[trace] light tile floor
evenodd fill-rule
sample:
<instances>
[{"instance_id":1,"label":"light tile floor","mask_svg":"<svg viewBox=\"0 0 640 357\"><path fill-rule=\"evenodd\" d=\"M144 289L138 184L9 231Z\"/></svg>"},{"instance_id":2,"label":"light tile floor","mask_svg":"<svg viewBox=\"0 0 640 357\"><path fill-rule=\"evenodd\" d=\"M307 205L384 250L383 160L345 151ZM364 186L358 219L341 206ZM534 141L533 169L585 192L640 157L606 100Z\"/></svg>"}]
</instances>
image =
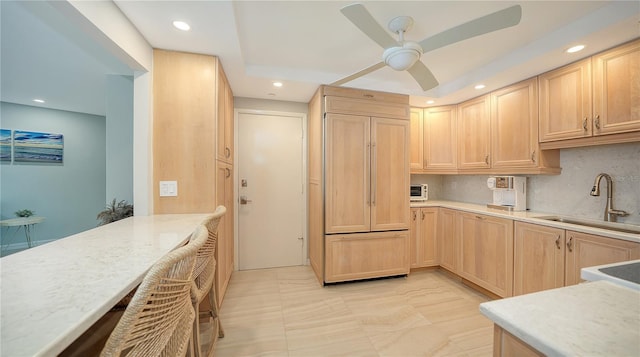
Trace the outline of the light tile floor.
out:
<instances>
[{"instance_id":1,"label":"light tile floor","mask_svg":"<svg viewBox=\"0 0 640 357\"><path fill-rule=\"evenodd\" d=\"M479 304L490 299L436 270L413 272L407 277L348 283L321 287L309 266L234 272L222 306L220 316L226 335L217 341L214 356L288 356L292 357L341 356L492 356L493 323L479 313Z\"/></svg>"}]
</instances>

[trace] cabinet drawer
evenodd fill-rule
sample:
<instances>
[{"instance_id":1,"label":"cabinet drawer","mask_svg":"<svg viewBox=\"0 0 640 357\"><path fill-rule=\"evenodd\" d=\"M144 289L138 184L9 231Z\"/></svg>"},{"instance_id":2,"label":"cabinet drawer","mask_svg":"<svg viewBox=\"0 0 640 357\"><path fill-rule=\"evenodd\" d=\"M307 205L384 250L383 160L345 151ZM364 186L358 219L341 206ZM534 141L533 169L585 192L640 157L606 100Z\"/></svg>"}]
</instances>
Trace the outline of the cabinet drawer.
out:
<instances>
[{"instance_id":1,"label":"cabinet drawer","mask_svg":"<svg viewBox=\"0 0 640 357\"><path fill-rule=\"evenodd\" d=\"M410 243L408 231L384 232L353 234L325 235L325 279L326 283L408 274L410 265L409 258L409 247Z\"/></svg>"},{"instance_id":2,"label":"cabinet drawer","mask_svg":"<svg viewBox=\"0 0 640 357\"><path fill-rule=\"evenodd\" d=\"M410 110L408 105L376 101L372 100L350 98L327 96L325 98L325 111L329 113L354 114L368 116L375 116L393 118L404 119L409 120L409 112Z\"/></svg>"}]
</instances>

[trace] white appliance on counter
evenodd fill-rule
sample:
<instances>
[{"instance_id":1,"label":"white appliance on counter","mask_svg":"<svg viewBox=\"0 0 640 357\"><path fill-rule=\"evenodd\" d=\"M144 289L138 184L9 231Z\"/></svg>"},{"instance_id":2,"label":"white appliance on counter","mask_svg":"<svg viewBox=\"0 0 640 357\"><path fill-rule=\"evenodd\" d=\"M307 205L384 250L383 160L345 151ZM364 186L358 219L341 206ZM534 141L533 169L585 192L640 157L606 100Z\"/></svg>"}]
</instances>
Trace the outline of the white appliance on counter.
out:
<instances>
[{"instance_id":1,"label":"white appliance on counter","mask_svg":"<svg viewBox=\"0 0 640 357\"><path fill-rule=\"evenodd\" d=\"M428 199L428 184L411 184L410 187L410 201L412 202L416 202L427 201Z\"/></svg>"},{"instance_id":2,"label":"white appliance on counter","mask_svg":"<svg viewBox=\"0 0 640 357\"><path fill-rule=\"evenodd\" d=\"M526 210L526 177L510 176L493 176L488 178L487 183L488 188L493 191L493 204L486 204L490 208L494 208L512 211L522 211Z\"/></svg>"}]
</instances>

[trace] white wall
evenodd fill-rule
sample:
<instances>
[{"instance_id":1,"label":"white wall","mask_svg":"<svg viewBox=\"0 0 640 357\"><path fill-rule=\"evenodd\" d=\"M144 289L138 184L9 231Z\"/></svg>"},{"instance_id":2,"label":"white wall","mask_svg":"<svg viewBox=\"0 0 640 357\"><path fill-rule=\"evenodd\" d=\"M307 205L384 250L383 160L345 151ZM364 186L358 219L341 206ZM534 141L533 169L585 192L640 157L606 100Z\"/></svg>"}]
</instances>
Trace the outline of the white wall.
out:
<instances>
[{"instance_id":1,"label":"white wall","mask_svg":"<svg viewBox=\"0 0 640 357\"><path fill-rule=\"evenodd\" d=\"M107 75L106 120L106 203L110 202L115 198L117 202L124 200L133 204L133 82L133 76Z\"/></svg>"},{"instance_id":2,"label":"white wall","mask_svg":"<svg viewBox=\"0 0 640 357\"><path fill-rule=\"evenodd\" d=\"M234 97L234 109L249 109L254 110L275 111L282 112L301 113L308 114L308 103L303 103L287 101L270 100L238 97Z\"/></svg>"},{"instance_id":3,"label":"white wall","mask_svg":"<svg viewBox=\"0 0 640 357\"><path fill-rule=\"evenodd\" d=\"M602 220L606 199L606 181L601 182L601 196L593 197L589 195L597 174L603 172L612 175L614 185L613 196L614 208L624 210L631 214L627 217L620 217L617 221L635 224L640 224L640 143L621 144L569 149L563 149L560 154L562 171L561 175L536 175L528 176L528 208L532 211ZM438 188L442 191L437 193L429 187L435 197L442 199L481 204L489 203L492 199L492 193L486 186L487 175L441 175L442 185ZM412 182L423 176L438 181L430 175L412 175Z\"/></svg>"}]
</instances>

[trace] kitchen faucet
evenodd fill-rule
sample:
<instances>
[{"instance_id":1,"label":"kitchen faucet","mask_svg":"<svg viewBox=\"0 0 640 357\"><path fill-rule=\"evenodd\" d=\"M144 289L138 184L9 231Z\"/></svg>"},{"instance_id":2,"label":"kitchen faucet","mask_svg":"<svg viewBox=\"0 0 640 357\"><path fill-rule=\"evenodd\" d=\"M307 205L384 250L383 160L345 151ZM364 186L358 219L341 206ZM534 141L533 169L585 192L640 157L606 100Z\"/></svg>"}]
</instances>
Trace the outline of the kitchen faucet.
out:
<instances>
[{"instance_id":1,"label":"kitchen faucet","mask_svg":"<svg viewBox=\"0 0 640 357\"><path fill-rule=\"evenodd\" d=\"M605 173L601 173L596 176L595 180L594 185L590 193L591 196L600 196L600 182L603 176L606 180L607 184L607 200L604 213L604 221L616 222L618 216L626 216L629 214L622 210L613 209L612 200L613 183L610 175Z\"/></svg>"}]
</instances>

